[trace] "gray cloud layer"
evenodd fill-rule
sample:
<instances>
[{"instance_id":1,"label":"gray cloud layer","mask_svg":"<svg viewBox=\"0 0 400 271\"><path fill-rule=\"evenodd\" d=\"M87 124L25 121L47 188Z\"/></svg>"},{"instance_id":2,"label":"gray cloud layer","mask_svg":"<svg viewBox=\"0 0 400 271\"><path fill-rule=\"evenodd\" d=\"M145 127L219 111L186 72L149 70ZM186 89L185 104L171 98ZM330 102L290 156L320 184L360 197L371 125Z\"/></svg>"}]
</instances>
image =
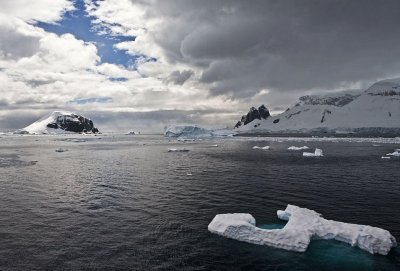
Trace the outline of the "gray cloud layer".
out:
<instances>
[{"instance_id":1,"label":"gray cloud layer","mask_svg":"<svg viewBox=\"0 0 400 271\"><path fill-rule=\"evenodd\" d=\"M153 2L148 8L147 17L163 18L162 27L154 31L154 39L163 49L171 62L181 62L202 68L201 81L210 85L212 95L226 94L238 98L254 94L264 88L283 91L336 88L358 82L373 81L380 78L400 75L400 1L395 0L381 1L315 0L299 1L295 0L281 1L272 0L236 1L219 0L211 1L181 0L161 0Z\"/></svg>"}]
</instances>

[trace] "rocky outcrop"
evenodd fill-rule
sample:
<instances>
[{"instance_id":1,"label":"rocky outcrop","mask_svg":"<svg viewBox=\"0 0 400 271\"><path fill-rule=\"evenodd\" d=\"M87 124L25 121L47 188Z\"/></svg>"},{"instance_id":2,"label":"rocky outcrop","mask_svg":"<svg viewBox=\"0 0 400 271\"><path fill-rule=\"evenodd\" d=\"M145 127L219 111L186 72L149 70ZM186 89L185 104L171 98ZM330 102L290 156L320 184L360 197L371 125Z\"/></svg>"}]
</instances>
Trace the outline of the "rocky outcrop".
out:
<instances>
[{"instance_id":1,"label":"rocky outcrop","mask_svg":"<svg viewBox=\"0 0 400 271\"><path fill-rule=\"evenodd\" d=\"M263 119L267 119L270 115L270 114L267 108L263 105L261 105L258 109L254 107L251 107L249 113L248 111L247 115L243 115L240 121L239 120L235 126L235 128L237 128L243 125L246 125L256 119L260 120Z\"/></svg>"},{"instance_id":2,"label":"rocky outcrop","mask_svg":"<svg viewBox=\"0 0 400 271\"><path fill-rule=\"evenodd\" d=\"M77 114L72 113L68 115L62 115L56 117L55 122L54 122L46 124L48 128L59 129L79 133L85 133L90 132L97 133L98 129L94 127L92 120L89 119Z\"/></svg>"}]
</instances>

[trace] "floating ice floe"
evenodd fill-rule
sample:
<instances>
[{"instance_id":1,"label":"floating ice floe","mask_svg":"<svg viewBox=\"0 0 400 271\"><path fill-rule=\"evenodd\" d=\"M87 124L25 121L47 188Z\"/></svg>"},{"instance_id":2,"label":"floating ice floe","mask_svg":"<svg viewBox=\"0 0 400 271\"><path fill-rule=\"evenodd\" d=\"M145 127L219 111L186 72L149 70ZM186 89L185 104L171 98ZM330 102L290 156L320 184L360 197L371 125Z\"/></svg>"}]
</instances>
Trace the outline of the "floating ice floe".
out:
<instances>
[{"instance_id":1,"label":"floating ice floe","mask_svg":"<svg viewBox=\"0 0 400 271\"><path fill-rule=\"evenodd\" d=\"M178 141L183 142L187 142L196 141L196 139L192 138L179 138L181 137L177 138Z\"/></svg>"},{"instance_id":2,"label":"floating ice floe","mask_svg":"<svg viewBox=\"0 0 400 271\"><path fill-rule=\"evenodd\" d=\"M210 145L210 147L218 147L218 144L212 144L214 145Z\"/></svg>"},{"instance_id":3,"label":"floating ice floe","mask_svg":"<svg viewBox=\"0 0 400 271\"><path fill-rule=\"evenodd\" d=\"M395 149L395 151L391 153L386 154L386 156L400 156L400 149Z\"/></svg>"},{"instance_id":4,"label":"floating ice floe","mask_svg":"<svg viewBox=\"0 0 400 271\"><path fill-rule=\"evenodd\" d=\"M189 152L190 150L185 148L179 149L175 148L172 148L168 149L168 152Z\"/></svg>"},{"instance_id":5,"label":"floating ice floe","mask_svg":"<svg viewBox=\"0 0 400 271\"><path fill-rule=\"evenodd\" d=\"M323 153L321 149L317 148L316 148L314 153L307 152L303 152L303 156L306 157L322 157L323 155Z\"/></svg>"},{"instance_id":6,"label":"floating ice floe","mask_svg":"<svg viewBox=\"0 0 400 271\"><path fill-rule=\"evenodd\" d=\"M382 156L381 159L390 159L390 157L386 156Z\"/></svg>"},{"instance_id":7,"label":"floating ice floe","mask_svg":"<svg viewBox=\"0 0 400 271\"><path fill-rule=\"evenodd\" d=\"M260 245L265 245L282 249L300 252L305 252L312 239L333 239L347 243L353 246L356 246L373 254L375 253L387 255L391 248L397 245L395 238L391 235L389 231L379 228L366 225L351 224L347 223L324 219L320 214L312 210L292 205L287 205L286 209L277 211L278 218L288 221L283 229L275 229L269 230L256 227L256 223L255 219L252 215L245 213L219 214L215 216L211 223L208 226L208 230L213 233L226 237L237 240Z\"/></svg>"},{"instance_id":8,"label":"floating ice floe","mask_svg":"<svg viewBox=\"0 0 400 271\"><path fill-rule=\"evenodd\" d=\"M86 142L86 140L82 139L71 138L67 138L62 141L71 142L76 142L77 143L82 142Z\"/></svg>"},{"instance_id":9,"label":"floating ice floe","mask_svg":"<svg viewBox=\"0 0 400 271\"><path fill-rule=\"evenodd\" d=\"M302 150L309 149L309 147L307 146L298 147L294 146L291 146L287 149L289 150L293 150L297 151L298 150Z\"/></svg>"},{"instance_id":10,"label":"floating ice floe","mask_svg":"<svg viewBox=\"0 0 400 271\"><path fill-rule=\"evenodd\" d=\"M253 146L252 149L255 149L268 150L270 149L270 146L258 147L260 146Z\"/></svg>"}]
</instances>

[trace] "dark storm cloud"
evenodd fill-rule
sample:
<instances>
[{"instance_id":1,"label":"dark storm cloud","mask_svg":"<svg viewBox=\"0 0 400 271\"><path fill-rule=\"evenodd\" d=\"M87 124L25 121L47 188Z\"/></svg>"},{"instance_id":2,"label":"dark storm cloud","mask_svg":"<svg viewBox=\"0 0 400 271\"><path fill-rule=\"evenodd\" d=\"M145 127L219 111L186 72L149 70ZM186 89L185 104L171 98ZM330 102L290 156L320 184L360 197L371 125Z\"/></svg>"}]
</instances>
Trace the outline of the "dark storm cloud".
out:
<instances>
[{"instance_id":1,"label":"dark storm cloud","mask_svg":"<svg viewBox=\"0 0 400 271\"><path fill-rule=\"evenodd\" d=\"M224 94L235 97L245 97L253 94L264 88L284 91L334 88L355 82L369 82L382 78L400 75L400 0L377 1L321 0L289 1L266 0L258 1L233 1L159 0L148 7L147 16L164 19L162 26L153 33L155 41L163 48L171 63L182 62L202 68L201 81L210 85L212 95Z\"/></svg>"},{"instance_id":2,"label":"dark storm cloud","mask_svg":"<svg viewBox=\"0 0 400 271\"><path fill-rule=\"evenodd\" d=\"M170 75L166 80L167 83L172 83L178 85L182 85L195 73L191 70L185 70L181 71L173 71Z\"/></svg>"}]
</instances>

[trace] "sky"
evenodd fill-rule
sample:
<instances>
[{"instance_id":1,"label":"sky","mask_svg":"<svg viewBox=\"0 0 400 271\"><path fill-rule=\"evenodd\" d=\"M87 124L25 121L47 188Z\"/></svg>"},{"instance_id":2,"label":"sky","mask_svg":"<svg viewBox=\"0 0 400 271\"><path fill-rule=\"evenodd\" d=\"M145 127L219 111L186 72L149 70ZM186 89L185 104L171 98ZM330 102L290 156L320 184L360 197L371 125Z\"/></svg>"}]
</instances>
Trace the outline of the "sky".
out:
<instances>
[{"instance_id":1,"label":"sky","mask_svg":"<svg viewBox=\"0 0 400 271\"><path fill-rule=\"evenodd\" d=\"M125 131L162 132L164 126L178 124L194 124L210 127L232 127L250 107L265 104L274 115L295 104L299 96L366 87L378 80L400 76L400 0L375 1L321 0L203 0L34 0L2 0L0 7L0 131L11 131L28 125L45 114L55 110L69 110L90 117L99 129L105 131Z\"/></svg>"}]
</instances>

